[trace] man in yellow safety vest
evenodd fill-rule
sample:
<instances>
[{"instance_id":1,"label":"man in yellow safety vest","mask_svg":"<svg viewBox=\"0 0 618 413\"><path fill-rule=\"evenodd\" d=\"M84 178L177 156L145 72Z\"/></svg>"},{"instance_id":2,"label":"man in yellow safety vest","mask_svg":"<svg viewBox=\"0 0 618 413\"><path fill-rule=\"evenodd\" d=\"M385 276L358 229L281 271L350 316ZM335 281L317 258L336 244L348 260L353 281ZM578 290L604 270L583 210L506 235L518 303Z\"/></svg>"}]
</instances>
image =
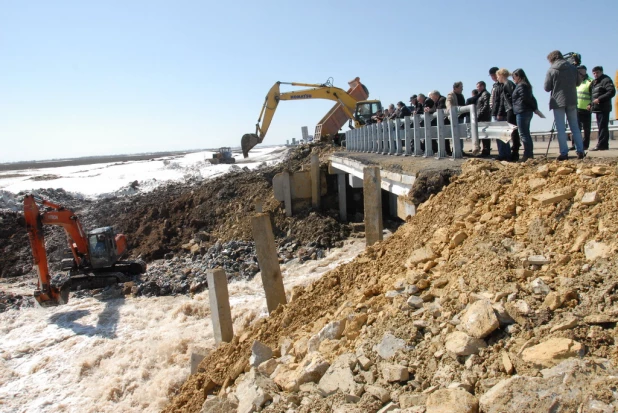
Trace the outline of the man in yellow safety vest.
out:
<instances>
[{"instance_id":1,"label":"man in yellow safety vest","mask_svg":"<svg viewBox=\"0 0 618 413\"><path fill-rule=\"evenodd\" d=\"M584 150L588 150L590 142L591 128L591 113L590 109L591 99L591 91L590 87L593 80L588 75L586 66L582 65L577 67L581 83L577 88L577 111L579 127L583 130L583 144Z\"/></svg>"}]
</instances>

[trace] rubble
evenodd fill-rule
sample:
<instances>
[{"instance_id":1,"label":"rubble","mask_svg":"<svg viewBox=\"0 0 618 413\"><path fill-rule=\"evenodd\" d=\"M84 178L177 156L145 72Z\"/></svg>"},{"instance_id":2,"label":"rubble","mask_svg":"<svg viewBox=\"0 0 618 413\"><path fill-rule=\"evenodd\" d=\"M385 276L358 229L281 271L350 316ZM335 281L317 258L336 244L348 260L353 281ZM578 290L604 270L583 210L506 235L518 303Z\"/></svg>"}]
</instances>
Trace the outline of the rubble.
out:
<instances>
[{"instance_id":1,"label":"rubble","mask_svg":"<svg viewBox=\"0 0 618 413\"><path fill-rule=\"evenodd\" d=\"M285 337L298 358L304 358L308 347L331 365L316 385L311 383L295 387L278 382L280 398L292 394L300 396L300 404L293 406L275 402L262 408L268 412L310 412L447 411L452 412L545 411L550 407L547 389L554 384L560 388L559 406L565 406L562 411L576 411L581 406L602 411L618 407L616 393L593 390L589 383L613 383L618 355L614 347L618 317L618 280L616 276L618 205L608 199L618 199L618 177L613 166L596 170L608 172L591 180L581 180L579 170L595 167L572 163L558 164L537 161L486 167L482 161L472 160L464 164L462 175L451 178L452 183L420 206L417 214L389 239L367 249L359 258L324 275L278 313L248 331L250 336L269 345ZM248 347L241 344L216 351L202 362L203 372L189 379L169 408L200 401L199 393L192 390L198 378L208 377L222 384L228 374L224 367L248 352ZM299 361L290 360L277 367L280 373L289 371L296 380ZM603 193L594 204L584 205L581 201L585 193ZM544 179L544 186L530 185L532 179ZM562 379L570 374L575 374L575 382ZM338 331L325 338L326 331ZM347 320L343 330L338 323ZM454 209L443 205L460 205Z\"/></svg>"}]
</instances>

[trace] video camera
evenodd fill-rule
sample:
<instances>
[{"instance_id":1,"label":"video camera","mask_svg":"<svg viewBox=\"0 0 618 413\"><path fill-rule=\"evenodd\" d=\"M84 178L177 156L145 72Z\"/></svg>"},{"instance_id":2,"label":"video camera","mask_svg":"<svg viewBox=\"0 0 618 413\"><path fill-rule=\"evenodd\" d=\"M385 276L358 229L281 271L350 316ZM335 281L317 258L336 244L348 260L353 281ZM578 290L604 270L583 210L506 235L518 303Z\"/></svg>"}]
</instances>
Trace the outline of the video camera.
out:
<instances>
[{"instance_id":1,"label":"video camera","mask_svg":"<svg viewBox=\"0 0 618 413\"><path fill-rule=\"evenodd\" d=\"M581 59L581 54L573 52L569 52L563 55L563 56L565 60L577 67L581 65L582 57Z\"/></svg>"}]
</instances>

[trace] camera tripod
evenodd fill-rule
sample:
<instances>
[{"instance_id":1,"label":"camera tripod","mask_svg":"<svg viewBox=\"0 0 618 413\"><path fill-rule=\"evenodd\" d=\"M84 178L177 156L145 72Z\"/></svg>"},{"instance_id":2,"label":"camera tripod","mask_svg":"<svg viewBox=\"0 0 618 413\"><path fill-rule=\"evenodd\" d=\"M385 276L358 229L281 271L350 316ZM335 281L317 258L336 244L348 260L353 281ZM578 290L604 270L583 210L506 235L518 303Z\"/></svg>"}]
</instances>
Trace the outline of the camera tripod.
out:
<instances>
[{"instance_id":1,"label":"camera tripod","mask_svg":"<svg viewBox=\"0 0 618 413\"><path fill-rule=\"evenodd\" d=\"M556 123L554 119L550 133L550 137L547 148L545 158L549 157L548 156L549 149L552 141L554 138L556 131Z\"/></svg>"}]
</instances>

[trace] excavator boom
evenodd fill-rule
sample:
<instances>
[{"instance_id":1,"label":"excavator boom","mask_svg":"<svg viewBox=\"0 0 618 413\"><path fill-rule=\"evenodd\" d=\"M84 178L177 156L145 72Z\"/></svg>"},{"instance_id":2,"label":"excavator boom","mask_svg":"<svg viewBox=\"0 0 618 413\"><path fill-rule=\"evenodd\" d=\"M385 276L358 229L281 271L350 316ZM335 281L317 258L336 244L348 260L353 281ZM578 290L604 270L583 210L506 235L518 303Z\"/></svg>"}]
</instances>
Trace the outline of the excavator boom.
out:
<instances>
[{"instance_id":1,"label":"excavator boom","mask_svg":"<svg viewBox=\"0 0 618 413\"><path fill-rule=\"evenodd\" d=\"M46 254L42 218L34 195L27 195L24 199L24 215L28 234L32 250L34 262L38 277L38 288L34 291L34 296L38 303L45 306L64 304L68 302L68 297L70 289L70 285L52 286L48 262ZM40 202L51 207L56 207L56 205L39 199Z\"/></svg>"},{"instance_id":2,"label":"excavator boom","mask_svg":"<svg viewBox=\"0 0 618 413\"><path fill-rule=\"evenodd\" d=\"M361 100L342 89L333 86L329 83L323 84L313 84L293 82L276 82L271 88L267 94L258 119L255 133L244 134L241 140L241 145L244 158L248 157L248 153L253 147L262 142L269 128L278 105L280 101L285 100L325 99L337 102L334 108L322 119L321 123L325 121L336 108L343 112L346 119L353 119L357 103ZM310 89L304 89L287 92L280 92L280 84L295 86L310 87ZM360 97L366 98L368 93L362 84L360 84L359 77L350 82L351 91L359 85L366 94ZM342 126L340 125L337 130Z\"/></svg>"}]
</instances>

